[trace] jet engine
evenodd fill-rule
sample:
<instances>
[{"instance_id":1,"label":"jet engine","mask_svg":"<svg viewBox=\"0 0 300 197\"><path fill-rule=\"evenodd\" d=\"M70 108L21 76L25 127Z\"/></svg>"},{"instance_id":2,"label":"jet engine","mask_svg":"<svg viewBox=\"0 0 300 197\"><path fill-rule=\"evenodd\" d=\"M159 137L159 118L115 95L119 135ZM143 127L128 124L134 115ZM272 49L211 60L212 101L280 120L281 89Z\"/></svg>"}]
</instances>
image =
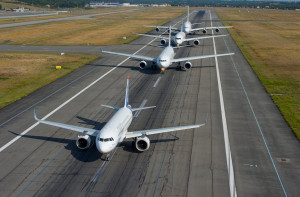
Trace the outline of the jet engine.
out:
<instances>
[{"instance_id":1,"label":"jet engine","mask_svg":"<svg viewBox=\"0 0 300 197\"><path fill-rule=\"evenodd\" d=\"M204 29L202 30L203 34L206 34L208 32L206 31L208 30Z\"/></svg>"},{"instance_id":2,"label":"jet engine","mask_svg":"<svg viewBox=\"0 0 300 197\"><path fill-rule=\"evenodd\" d=\"M135 141L135 145L137 149L137 150L141 151L145 151L149 149L150 145L150 141L148 137L144 136L140 136L142 137L137 137Z\"/></svg>"},{"instance_id":3,"label":"jet engine","mask_svg":"<svg viewBox=\"0 0 300 197\"><path fill-rule=\"evenodd\" d=\"M76 143L76 144L78 148L83 150L89 148L91 144L91 139L89 135L79 135L77 140Z\"/></svg>"},{"instance_id":4,"label":"jet engine","mask_svg":"<svg viewBox=\"0 0 300 197\"><path fill-rule=\"evenodd\" d=\"M192 63L190 62L186 62L184 65L183 70L191 69L192 67Z\"/></svg>"},{"instance_id":5,"label":"jet engine","mask_svg":"<svg viewBox=\"0 0 300 197\"><path fill-rule=\"evenodd\" d=\"M160 29L157 27L154 29L158 32Z\"/></svg>"},{"instance_id":6,"label":"jet engine","mask_svg":"<svg viewBox=\"0 0 300 197\"><path fill-rule=\"evenodd\" d=\"M143 69L147 66L147 62L143 61L142 60L139 64L140 68Z\"/></svg>"},{"instance_id":7,"label":"jet engine","mask_svg":"<svg viewBox=\"0 0 300 197\"><path fill-rule=\"evenodd\" d=\"M219 32L219 29L217 28L214 30L217 32Z\"/></svg>"},{"instance_id":8,"label":"jet engine","mask_svg":"<svg viewBox=\"0 0 300 197\"><path fill-rule=\"evenodd\" d=\"M200 41L198 40L194 40L193 42L195 46L199 45L200 43Z\"/></svg>"},{"instance_id":9,"label":"jet engine","mask_svg":"<svg viewBox=\"0 0 300 197\"><path fill-rule=\"evenodd\" d=\"M160 42L162 45L165 45L167 41L165 39L161 39Z\"/></svg>"}]
</instances>

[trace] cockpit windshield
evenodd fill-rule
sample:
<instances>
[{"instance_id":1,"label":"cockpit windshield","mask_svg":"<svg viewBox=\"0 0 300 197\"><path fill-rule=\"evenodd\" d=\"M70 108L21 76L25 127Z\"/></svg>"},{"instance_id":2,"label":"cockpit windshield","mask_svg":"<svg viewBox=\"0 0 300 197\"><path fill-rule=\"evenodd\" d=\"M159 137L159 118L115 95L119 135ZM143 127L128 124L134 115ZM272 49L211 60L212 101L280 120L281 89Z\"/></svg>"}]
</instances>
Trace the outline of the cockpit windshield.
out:
<instances>
[{"instance_id":1,"label":"cockpit windshield","mask_svg":"<svg viewBox=\"0 0 300 197\"><path fill-rule=\"evenodd\" d=\"M98 137L97 140L102 142L106 142L113 141L115 140L111 137L112 138L102 138Z\"/></svg>"}]
</instances>

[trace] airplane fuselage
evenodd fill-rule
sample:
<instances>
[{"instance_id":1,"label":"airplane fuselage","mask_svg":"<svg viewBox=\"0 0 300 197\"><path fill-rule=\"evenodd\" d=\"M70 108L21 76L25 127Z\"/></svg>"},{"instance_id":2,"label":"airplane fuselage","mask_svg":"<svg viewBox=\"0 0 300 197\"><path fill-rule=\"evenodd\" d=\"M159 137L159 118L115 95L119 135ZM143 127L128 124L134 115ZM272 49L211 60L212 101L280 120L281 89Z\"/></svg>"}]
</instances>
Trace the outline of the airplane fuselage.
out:
<instances>
[{"instance_id":1,"label":"airplane fuselage","mask_svg":"<svg viewBox=\"0 0 300 197\"><path fill-rule=\"evenodd\" d=\"M98 135L96 137L96 146L99 152L104 153L108 153L112 151L116 146L124 140L125 136L126 133L132 121L133 116L132 113L131 109L130 109L126 107L122 107L124 108L120 108L106 124L100 131Z\"/></svg>"},{"instance_id":2,"label":"airplane fuselage","mask_svg":"<svg viewBox=\"0 0 300 197\"><path fill-rule=\"evenodd\" d=\"M186 37L186 34L183 32L181 31L177 33L174 37L174 42L176 45L180 45L181 44L185 41Z\"/></svg>"},{"instance_id":3,"label":"airplane fuselage","mask_svg":"<svg viewBox=\"0 0 300 197\"><path fill-rule=\"evenodd\" d=\"M182 28L183 32L187 34L191 33L192 25L190 21L185 21L187 22L183 23Z\"/></svg>"},{"instance_id":4,"label":"airplane fuselage","mask_svg":"<svg viewBox=\"0 0 300 197\"><path fill-rule=\"evenodd\" d=\"M157 59L157 64L161 69L165 69L171 65L172 63L172 61L175 55L174 49L172 47L168 46L162 51L162 52Z\"/></svg>"}]
</instances>

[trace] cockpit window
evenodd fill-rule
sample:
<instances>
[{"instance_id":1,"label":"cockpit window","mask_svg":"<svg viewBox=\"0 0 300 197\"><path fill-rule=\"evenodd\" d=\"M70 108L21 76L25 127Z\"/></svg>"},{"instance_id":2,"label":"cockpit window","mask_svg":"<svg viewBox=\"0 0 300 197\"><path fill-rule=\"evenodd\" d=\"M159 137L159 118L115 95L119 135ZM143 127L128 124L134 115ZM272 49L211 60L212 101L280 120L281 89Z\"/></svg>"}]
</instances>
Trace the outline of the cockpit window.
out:
<instances>
[{"instance_id":1,"label":"cockpit window","mask_svg":"<svg viewBox=\"0 0 300 197\"><path fill-rule=\"evenodd\" d=\"M179 37L176 38L177 40L182 38Z\"/></svg>"},{"instance_id":2,"label":"cockpit window","mask_svg":"<svg viewBox=\"0 0 300 197\"><path fill-rule=\"evenodd\" d=\"M103 142L113 141L115 140L111 137L112 138L102 138L98 137L97 140Z\"/></svg>"},{"instance_id":3,"label":"cockpit window","mask_svg":"<svg viewBox=\"0 0 300 197\"><path fill-rule=\"evenodd\" d=\"M166 62L168 60L160 60L160 62Z\"/></svg>"}]
</instances>

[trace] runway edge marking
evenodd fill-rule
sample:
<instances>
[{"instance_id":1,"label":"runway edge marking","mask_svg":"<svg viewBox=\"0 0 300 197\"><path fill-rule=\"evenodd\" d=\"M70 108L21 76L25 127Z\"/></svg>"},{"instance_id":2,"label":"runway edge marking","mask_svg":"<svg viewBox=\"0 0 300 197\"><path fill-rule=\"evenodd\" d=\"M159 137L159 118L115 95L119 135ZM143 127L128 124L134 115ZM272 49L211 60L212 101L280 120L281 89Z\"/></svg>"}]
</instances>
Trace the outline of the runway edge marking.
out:
<instances>
[{"instance_id":1,"label":"runway edge marking","mask_svg":"<svg viewBox=\"0 0 300 197\"><path fill-rule=\"evenodd\" d=\"M87 86L72 97L59 106L55 109L42 118L41 120L44 120L56 112L67 104L81 94L86 90L92 86L103 78L114 70L125 62L130 58L128 57L120 63L115 67L110 70L104 74ZM39 125L39 122L37 122L31 126L27 129L17 136L0 148L0 153L20 138L38 125ZM134 53L135 54L142 50L152 42L158 38L156 38L152 40L145 45Z\"/></svg>"},{"instance_id":2,"label":"runway edge marking","mask_svg":"<svg viewBox=\"0 0 300 197\"><path fill-rule=\"evenodd\" d=\"M269 156L276 174L282 189L285 197L287 197L287 194L285 188L283 184L276 166L271 153L269 149L268 145L265 138L261 127L259 123L255 113L252 105L249 98L243 82L238 71L235 63L233 60L232 56L230 57L237 75L241 84L242 88L248 103L250 108L253 115L258 128L263 141ZM223 39L226 45L227 50L229 51L229 49L226 41L223 37ZM245 164L248 165L250 164Z\"/></svg>"},{"instance_id":3,"label":"runway edge marking","mask_svg":"<svg viewBox=\"0 0 300 197\"><path fill-rule=\"evenodd\" d=\"M233 166L232 159L232 154L231 154L229 138L228 133L227 123L225 111L224 102L223 97L222 88L219 71L218 61L217 57L215 57L216 67L217 77L219 94L221 111L224 137L225 148L227 164L227 168L229 177L229 181L230 195L232 197L237 197L236 187L235 182ZM216 49L214 36L213 38L214 54L216 54ZM210 16L211 26L214 26L212 25L211 14L211 9L210 12ZM212 31L212 36L214 33L212 29Z\"/></svg>"}]
</instances>

